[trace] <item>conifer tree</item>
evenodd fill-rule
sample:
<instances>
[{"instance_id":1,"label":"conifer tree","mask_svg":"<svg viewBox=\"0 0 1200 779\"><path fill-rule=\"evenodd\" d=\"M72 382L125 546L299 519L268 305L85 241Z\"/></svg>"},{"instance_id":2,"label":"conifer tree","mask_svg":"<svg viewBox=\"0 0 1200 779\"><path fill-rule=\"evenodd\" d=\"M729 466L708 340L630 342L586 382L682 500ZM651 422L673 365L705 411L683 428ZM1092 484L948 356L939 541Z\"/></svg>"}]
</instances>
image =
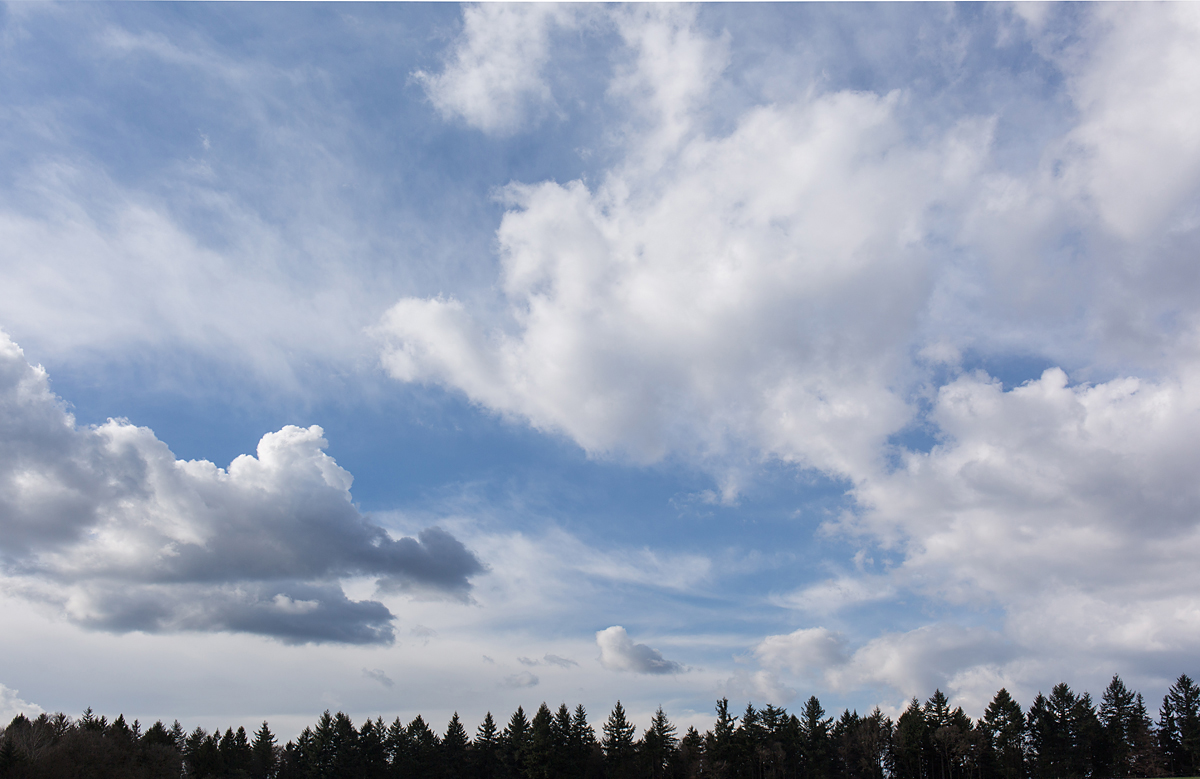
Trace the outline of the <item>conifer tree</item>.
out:
<instances>
[{"instance_id":1,"label":"conifer tree","mask_svg":"<svg viewBox=\"0 0 1200 779\"><path fill-rule=\"evenodd\" d=\"M1104 734L1103 746L1103 754L1096 757L1102 771L1117 779L1130 775L1130 762L1133 750L1132 741L1136 726L1135 695L1125 685L1118 675L1114 675L1102 696L1099 712Z\"/></svg>"},{"instance_id":2,"label":"conifer tree","mask_svg":"<svg viewBox=\"0 0 1200 779\"><path fill-rule=\"evenodd\" d=\"M1159 734L1161 748L1173 776L1191 776L1200 771L1200 689L1186 674L1182 674L1171 687L1164 698L1160 714Z\"/></svg>"},{"instance_id":3,"label":"conifer tree","mask_svg":"<svg viewBox=\"0 0 1200 779\"><path fill-rule=\"evenodd\" d=\"M530 735L530 723L522 707L518 706L501 736L503 765L510 775L515 777L524 776L528 754Z\"/></svg>"},{"instance_id":4,"label":"conifer tree","mask_svg":"<svg viewBox=\"0 0 1200 779\"><path fill-rule=\"evenodd\" d=\"M276 766L275 745L275 737L269 729L268 723L264 720L260 728L256 732L251 747L252 758L249 772L252 779L270 779L274 774Z\"/></svg>"},{"instance_id":5,"label":"conifer tree","mask_svg":"<svg viewBox=\"0 0 1200 779\"><path fill-rule=\"evenodd\" d=\"M707 768L716 776L728 776L736 761L736 746L734 738L736 731L737 718L730 715L728 699L724 697L716 702L717 717L713 729L705 735L705 750Z\"/></svg>"},{"instance_id":6,"label":"conifer tree","mask_svg":"<svg viewBox=\"0 0 1200 779\"><path fill-rule=\"evenodd\" d=\"M825 717L825 712L816 696L810 696L800 716L800 725L804 775L813 779L822 779L828 776L832 769L833 751L830 741L830 727L833 719Z\"/></svg>"},{"instance_id":7,"label":"conifer tree","mask_svg":"<svg viewBox=\"0 0 1200 779\"><path fill-rule=\"evenodd\" d=\"M499 766L499 757L498 753L500 737L493 716L489 710L479 726L470 752L472 775L478 779L492 779L496 776Z\"/></svg>"},{"instance_id":8,"label":"conifer tree","mask_svg":"<svg viewBox=\"0 0 1200 779\"><path fill-rule=\"evenodd\" d=\"M442 763L447 774L454 777L462 776L466 773L469 739L457 713L454 712L441 743L442 753Z\"/></svg>"},{"instance_id":9,"label":"conifer tree","mask_svg":"<svg viewBox=\"0 0 1200 779\"><path fill-rule=\"evenodd\" d=\"M667 718L660 705L651 721L650 727L644 732L640 745L640 752L646 775L653 779L662 779L666 774L675 754L678 741L675 727Z\"/></svg>"},{"instance_id":10,"label":"conifer tree","mask_svg":"<svg viewBox=\"0 0 1200 779\"><path fill-rule=\"evenodd\" d=\"M988 747L991 753L997 776L1001 779L1021 779L1024 775L1024 746L1026 726L1025 719L1020 706L1011 696L1006 689L1002 688L996 694L985 712L980 724L986 735Z\"/></svg>"},{"instance_id":11,"label":"conifer tree","mask_svg":"<svg viewBox=\"0 0 1200 779\"><path fill-rule=\"evenodd\" d=\"M622 703L618 700L609 717L602 727L603 737L601 744L605 758L609 776L615 779L622 779L634 775L634 745L635 727L628 722Z\"/></svg>"},{"instance_id":12,"label":"conifer tree","mask_svg":"<svg viewBox=\"0 0 1200 779\"><path fill-rule=\"evenodd\" d=\"M387 732L381 717L373 721L368 718L359 729L357 739L359 760L362 767L362 776L358 779L382 779L387 776L389 767L387 759L386 736Z\"/></svg>"},{"instance_id":13,"label":"conifer tree","mask_svg":"<svg viewBox=\"0 0 1200 779\"><path fill-rule=\"evenodd\" d=\"M554 718L547 705L544 701L539 707L530 723L530 730L529 749L527 761L527 776L531 779L549 779L553 776L552 763L554 751Z\"/></svg>"}]
</instances>

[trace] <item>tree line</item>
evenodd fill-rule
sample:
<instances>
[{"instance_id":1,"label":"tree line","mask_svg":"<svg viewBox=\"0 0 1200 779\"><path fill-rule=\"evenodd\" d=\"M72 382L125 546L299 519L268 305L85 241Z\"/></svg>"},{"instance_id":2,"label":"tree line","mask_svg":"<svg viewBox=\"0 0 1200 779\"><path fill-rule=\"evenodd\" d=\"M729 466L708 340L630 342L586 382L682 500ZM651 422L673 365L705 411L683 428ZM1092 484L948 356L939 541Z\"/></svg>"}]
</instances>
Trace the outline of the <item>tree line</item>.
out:
<instances>
[{"instance_id":1,"label":"tree line","mask_svg":"<svg viewBox=\"0 0 1200 779\"><path fill-rule=\"evenodd\" d=\"M489 712L471 738L456 713L440 735L419 715L407 724L370 718L357 727L345 713L325 713L293 741L280 745L265 721L251 736L243 727L209 732L156 722L146 729L119 716L111 721L88 710L76 720L63 714L15 717L0 734L0 778L5 779L406 779L1044 779L1112 779L1200 775L1200 687L1184 674L1169 688L1154 722L1141 696L1114 676L1097 705L1088 693L1076 694L1066 683L1056 685L1048 696L1039 693L1026 710L1001 688L980 718L974 721L938 690L924 703L915 698L894 722L877 708L864 716L846 709L839 717L827 716L816 696L810 697L797 715L772 705L757 709L751 703L736 717L725 698L717 702L714 727L702 734L690 726L682 736L660 708L639 736L619 700L597 733L582 706L538 707L531 718L519 706L502 729Z\"/></svg>"}]
</instances>

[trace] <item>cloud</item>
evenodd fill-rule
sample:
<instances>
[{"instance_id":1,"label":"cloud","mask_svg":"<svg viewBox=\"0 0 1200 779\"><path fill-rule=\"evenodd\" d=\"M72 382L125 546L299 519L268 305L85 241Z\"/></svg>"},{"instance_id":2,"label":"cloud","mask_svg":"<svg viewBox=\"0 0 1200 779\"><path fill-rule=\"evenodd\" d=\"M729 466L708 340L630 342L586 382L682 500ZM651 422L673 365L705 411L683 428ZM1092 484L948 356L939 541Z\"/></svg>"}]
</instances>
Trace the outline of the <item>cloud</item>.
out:
<instances>
[{"instance_id":1,"label":"cloud","mask_svg":"<svg viewBox=\"0 0 1200 779\"><path fill-rule=\"evenodd\" d=\"M489 133L507 134L520 129L531 113L552 103L553 97L542 72L549 57L551 31L557 26L572 27L576 16L575 9L548 4L507 5L487 3L463 8L463 30L448 52L441 73L416 71L412 77L424 87L431 102L444 117L461 119L468 125Z\"/></svg>"},{"instance_id":2,"label":"cloud","mask_svg":"<svg viewBox=\"0 0 1200 779\"><path fill-rule=\"evenodd\" d=\"M1073 52L1080 60L1066 63L1072 97L1081 112L1081 121L1066 138L1064 178L1078 189L1114 233L1123 238L1137 238L1164 227L1166 221L1177 216L1180 205L1188 209L1200 177L1200 140L1188 128L1200 119L1200 84L1190 76L1200 68L1200 11L1185 4L1143 13L1134 8L1098 7L1087 27L1099 44L1083 52Z\"/></svg>"},{"instance_id":3,"label":"cloud","mask_svg":"<svg viewBox=\"0 0 1200 779\"><path fill-rule=\"evenodd\" d=\"M391 642L391 612L378 601L349 601L336 580L352 576L373 577L383 591L466 598L470 577L483 569L476 557L444 529L427 528L416 537L394 538L357 511L350 498L351 476L322 451L326 445L320 427L287 427L262 437L255 456L241 455L224 470L207 461L179 461L151 431L116 419L95 427L80 428L49 388L45 370L29 366L18 346L0 332L0 559L15 588L26 596L54 604L76 623L111 631L217 630L259 633L288 641Z\"/></svg>"},{"instance_id":4,"label":"cloud","mask_svg":"<svg viewBox=\"0 0 1200 779\"><path fill-rule=\"evenodd\" d=\"M773 602L784 606L822 615L835 613L849 606L889 599L896 595L896 587L885 577L868 577L841 576L805 587L792 593L772 598Z\"/></svg>"},{"instance_id":5,"label":"cloud","mask_svg":"<svg viewBox=\"0 0 1200 779\"><path fill-rule=\"evenodd\" d=\"M18 698L18 691L9 688L0 683L0 729L5 726L20 713L32 719L44 711L41 707Z\"/></svg>"},{"instance_id":6,"label":"cloud","mask_svg":"<svg viewBox=\"0 0 1200 779\"><path fill-rule=\"evenodd\" d=\"M547 653L542 659L534 659L526 657L517 657L518 662L524 665L532 667L542 665L554 665L563 668L578 667L578 663L570 659Z\"/></svg>"},{"instance_id":7,"label":"cloud","mask_svg":"<svg viewBox=\"0 0 1200 779\"><path fill-rule=\"evenodd\" d=\"M680 673L685 669L679 663L665 659L660 652L644 644L635 644L622 626L612 626L596 633L596 642L601 651L600 662L606 669L644 674L669 674Z\"/></svg>"},{"instance_id":8,"label":"cloud","mask_svg":"<svg viewBox=\"0 0 1200 779\"><path fill-rule=\"evenodd\" d=\"M564 668L575 667L579 666L577 662L568 658L561 657L557 655L546 653L543 658L543 662Z\"/></svg>"},{"instance_id":9,"label":"cloud","mask_svg":"<svg viewBox=\"0 0 1200 779\"><path fill-rule=\"evenodd\" d=\"M539 682L538 677L530 672L526 671L505 677L502 686L515 689L526 688L536 686Z\"/></svg>"},{"instance_id":10,"label":"cloud","mask_svg":"<svg viewBox=\"0 0 1200 779\"><path fill-rule=\"evenodd\" d=\"M801 629L789 634L768 636L751 650L770 680L775 674L789 673L811 684L816 683L828 689L844 692L866 688L888 687L905 698L928 695L935 687L951 693L971 694L972 703L986 704L986 699L976 700L982 695L990 696L998 687L983 691L967 683L971 676L968 672L986 668L995 669L1010 661L1014 653L1003 637L990 630L946 625L923 627L901 633L885 632L851 651L847 639L840 633L821 627ZM988 684L996 680L994 676L987 679Z\"/></svg>"},{"instance_id":11,"label":"cloud","mask_svg":"<svg viewBox=\"0 0 1200 779\"><path fill-rule=\"evenodd\" d=\"M365 677L375 680L386 688L390 689L394 686L394 682L382 669L375 669L369 670L363 667L362 672Z\"/></svg>"},{"instance_id":12,"label":"cloud","mask_svg":"<svg viewBox=\"0 0 1200 779\"><path fill-rule=\"evenodd\" d=\"M526 420L538 429L563 432L592 454L619 454L648 463L678 451L704 462L765 453L835 473L859 473L873 464L887 436L904 425L912 412L891 388L910 327L927 290L926 253L918 242L924 210L932 205L947 174L938 158L903 143L895 119L896 98L841 92L797 105L756 108L726 138L695 138L679 151L679 162L667 170L633 168L613 173L594 190L580 181L510 186L506 196L511 207L498 232L509 324L486 326L452 298L400 300L381 320L382 364L397 380L434 382L463 391L475 403Z\"/></svg>"}]
</instances>

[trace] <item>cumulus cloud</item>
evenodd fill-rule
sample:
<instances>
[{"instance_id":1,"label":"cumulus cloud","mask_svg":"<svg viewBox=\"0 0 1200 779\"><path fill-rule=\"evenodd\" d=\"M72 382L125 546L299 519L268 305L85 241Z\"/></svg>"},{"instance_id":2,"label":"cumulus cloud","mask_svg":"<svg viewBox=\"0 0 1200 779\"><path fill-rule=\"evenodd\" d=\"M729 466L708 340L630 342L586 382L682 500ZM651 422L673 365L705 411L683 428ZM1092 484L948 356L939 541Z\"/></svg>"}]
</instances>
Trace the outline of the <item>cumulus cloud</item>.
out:
<instances>
[{"instance_id":1,"label":"cumulus cloud","mask_svg":"<svg viewBox=\"0 0 1200 779\"><path fill-rule=\"evenodd\" d=\"M224 470L207 461L179 461L151 431L116 419L95 427L81 428L50 389L45 371L28 365L20 348L0 332L0 557L10 588L28 597L53 603L72 620L89 627L117 631L223 630L258 633L289 641L391 642L393 616L381 602L348 600L337 581L355 575L375 578L381 590L464 598L470 587L468 577L483 570L477 558L445 530L429 527L416 537L394 538L357 511L350 498L351 476L323 451L326 444L319 427L288 427L262 437L255 455L241 455Z\"/></svg>"},{"instance_id":2,"label":"cumulus cloud","mask_svg":"<svg viewBox=\"0 0 1200 779\"><path fill-rule=\"evenodd\" d=\"M552 103L552 94L542 72L549 58L550 36L556 26L572 26L576 16L575 9L548 4L484 4L466 7L463 12L463 29L447 54L441 72L416 71L412 77L425 88L430 100L444 117L459 119L484 132L508 133L518 130L531 113Z\"/></svg>"},{"instance_id":3,"label":"cumulus cloud","mask_svg":"<svg viewBox=\"0 0 1200 779\"><path fill-rule=\"evenodd\" d=\"M764 107L749 113L729 137L690 141L671 171L636 170L614 175L594 191L582 182L515 185L506 190L511 206L498 231L512 329L486 326L454 299L401 299L375 331L384 343L382 365L398 380L440 382L495 410L526 419L537 428L564 432L591 453L621 453L646 463L678 450L702 460L721 458L749 449L837 473L858 473L874 461L886 437L905 424L911 412L891 388L907 334L927 287L925 251L918 245L922 217L947 173L938 159L901 142L894 115L897 98L840 92L801 105Z\"/></svg>"},{"instance_id":4,"label":"cumulus cloud","mask_svg":"<svg viewBox=\"0 0 1200 779\"><path fill-rule=\"evenodd\" d=\"M990 696L997 688L981 691L965 683L964 670L999 666L1012 658L1013 653L1002 637L987 629L937 625L900 633L884 633L852 651L846 638L840 633L819 627L798 630L789 634L769 636L753 648L753 654L768 673L786 672L833 690L845 691L871 687L887 687L897 691L904 697L924 696L936 688L977 698L980 694Z\"/></svg>"},{"instance_id":5,"label":"cumulus cloud","mask_svg":"<svg viewBox=\"0 0 1200 779\"><path fill-rule=\"evenodd\" d=\"M712 471L730 501L745 465L779 458L847 481L854 510L826 526L879 546L896 563L815 583L775 602L819 615L907 596L998 612L996 629L927 625L851 645L844 636L817 627L766 639L755 652L766 672L808 674L840 689L877 684L916 694L931 684L975 685L1042 674L1027 659L1051 647L1100 666L1140 650L1144 673L1163 674L1200 635L1193 605L1200 501L1193 472L1200 457L1198 224L1200 145L1196 136L1200 10L1179 5L1093 7L1071 20L1077 34L1064 36L1052 11L1027 26L1035 46L1064 79L1073 110L1024 164L999 158L995 142L1006 115L928 117L912 110L905 92L822 91L817 83L801 96L753 106L720 132L704 126L704 108L724 64L722 40L699 32L689 11L636 10L616 20L631 56L610 84L610 94L641 107L645 124L626 138L625 155L597 180L509 185L498 235L503 316L489 318L452 297L400 299L380 322L382 364L395 379L442 384L486 408L571 438L588 452L646 462L682 454ZM988 374L962 370L965 363L1015 355L1064 365L1009 391ZM893 437L913 424L926 426L936 443L929 451L909 451ZM627 635L603 630L615 667L623 667Z\"/></svg>"},{"instance_id":6,"label":"cumulus cloud","mask_svg":"<svg viewBox=\"0 0 1200 779\"><path fill-rule=\"evenodd\" d=\"M684 671L683 666L676 662L665 659L660 652L644 644L635 644L622 626L612 626L596 633L596 642L601 652L600 663L609 670L648 674L670 674Z\"/></svg>"},{"instance_id":7,"label":"cumulus cloud","mask_svg":"<svg viewBox=\"0 0 1200 779\"><path fill-rule=\"evenodd\" d=\"M0 683L0 729L20 713L32 719L44 711L40 706L23 700L18 695L18 691L9 688Z\"/></svg>"}]
</instances>

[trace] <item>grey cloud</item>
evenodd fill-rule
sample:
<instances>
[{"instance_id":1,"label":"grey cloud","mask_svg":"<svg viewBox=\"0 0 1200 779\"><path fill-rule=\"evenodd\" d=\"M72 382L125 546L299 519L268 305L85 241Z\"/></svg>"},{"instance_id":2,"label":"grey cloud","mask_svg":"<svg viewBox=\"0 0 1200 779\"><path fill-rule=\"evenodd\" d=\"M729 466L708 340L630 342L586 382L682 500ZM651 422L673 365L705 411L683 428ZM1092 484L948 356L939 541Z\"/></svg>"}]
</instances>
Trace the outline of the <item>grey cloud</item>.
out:
<instances>
[{"instance_id":1,"label":"grey cloud","mask_svg":"<svg viewBox=\"0 0 1200 779\"><path fill-rule=\"evenodd\" d=\"M349 601L335 581L344 576L374 576L381 592L416 592L465 599L473 576L484 569L478 559L447 531L433 527L397 540L355 509L349 490L353 478L322 450L326 445L320 427L288 427L262 437L255 456L241 455L225 470L205 461L179 461L151 431L118 419L90 429L77 426L61 400L50 392L45 372L28 364L19 348L0 331L0 561L6 574L21 579L24 590L63 606L71 620L99 629L118 631L214 630L258 633L289 642L391 643L394 639L390 611L379 601Z\"/></svg>"},{"instance_id":2,"label":"grey cloud","mask_svg":"<svg viewBox=\"0 0 1200 779\"><path fill-rule=\"evenodd\" d=\"M517 657L518 662L526 666L553 665L565 668L578 666L578 663L570 659L547 653L539 660L526 657Z\"/></svg>"},{"instance_id":3,"label":"grey cloud","mask_svg":"<svg viewBox=\"0 0 1200 779\"><path fill-rule=\"evenodd\" d=\"M556 665L560 667L567 668L579 665L576 661L570 659L547 653L543 658L543 661L548 664Z\"/></svg>"},{"instance_id":4,"label":"grey cloud","mask_svg":"<svg viewBox=\"0 0 1200 779\"><path fill-rule=\"evenodd\" d=\"M611 670L648 674L665 674L678 673L684 670L681 664L667 659L658 651L644 644L634 643L622 626L613 626L596 633L596 641L601 651L600 661L603 666Z\"/></svg>"},{"instance_id":5,"label":"grey cloud","mask_svg":"<svg viewBox=\"0 0 1200 779\"><path fill-rule=\"evenodd\" d=\"M539 678L530 672L526 671L504 677L503 686L511 688L523 688L536 686L539 682Z\"/></svg>"},{"instance_id":6,"label":"grey cloud","mask_svg":"<svg viewBox=\"0 0 1200 779\"><path fill-rule=\"evenodd\" d=\"M369 670L363 667L362 671L364 676L380 683L385 687L390 688L394 687L394 682L382 669L373 669Z\"/></svg>"}]
</instances>

